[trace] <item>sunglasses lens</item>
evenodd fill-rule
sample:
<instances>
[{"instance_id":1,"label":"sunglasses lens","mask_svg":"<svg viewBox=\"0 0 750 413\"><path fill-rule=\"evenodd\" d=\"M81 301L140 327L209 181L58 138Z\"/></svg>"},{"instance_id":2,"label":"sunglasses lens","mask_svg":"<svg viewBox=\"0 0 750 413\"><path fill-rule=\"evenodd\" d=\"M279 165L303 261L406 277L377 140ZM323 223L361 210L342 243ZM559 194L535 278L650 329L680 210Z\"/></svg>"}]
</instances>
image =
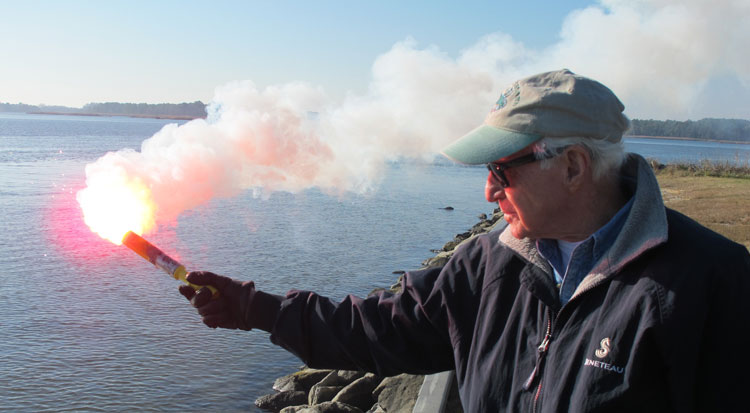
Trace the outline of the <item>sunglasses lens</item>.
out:
<instances>
[{"instance_id":1,"label":"sunglasses lens","mask_svg":"<svg viewBox=\"0 0 750 413\"><path fill-rule=\"evenodd\" d=\"M487 164L488 169L496 180L500 183L501 187L505 188L509 185L502 170L500 167L494 164Z\"/></svg>"}]
</instances>

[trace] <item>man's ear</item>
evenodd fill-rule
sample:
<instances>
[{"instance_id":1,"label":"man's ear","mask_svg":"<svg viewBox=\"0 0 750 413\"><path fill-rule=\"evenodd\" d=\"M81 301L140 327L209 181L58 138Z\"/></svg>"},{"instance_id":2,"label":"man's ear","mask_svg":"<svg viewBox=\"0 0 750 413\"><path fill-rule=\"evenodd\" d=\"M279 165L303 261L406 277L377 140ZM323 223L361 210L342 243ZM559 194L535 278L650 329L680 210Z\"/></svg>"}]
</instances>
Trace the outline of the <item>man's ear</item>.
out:
<instances>
[{"instance_id":1,"label":"man's ear","mask_svg":"<svg viewBox=\"0 0 750 413\"><path fill-rule=\"evenodd\" d=\"M574 191L578 190L583 184L591 173L590 169L591 163L591 156L586 148L578 145L575 145L570 147L563 153L566 169L565 183L569 190Z\"/></svg>"}]
</instances>

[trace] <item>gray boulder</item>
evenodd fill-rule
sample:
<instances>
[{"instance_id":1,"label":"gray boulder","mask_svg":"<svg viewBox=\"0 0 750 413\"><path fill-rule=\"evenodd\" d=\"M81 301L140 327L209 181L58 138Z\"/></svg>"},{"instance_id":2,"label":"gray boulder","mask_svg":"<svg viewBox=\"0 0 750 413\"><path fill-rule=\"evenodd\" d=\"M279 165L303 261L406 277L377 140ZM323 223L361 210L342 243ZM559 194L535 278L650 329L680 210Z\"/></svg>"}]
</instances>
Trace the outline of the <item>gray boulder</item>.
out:
<instances>
[{"instance_id":1,"label":"gray boulder","mask_svg":"<svg viewBox=\"0 0 750 413\"><path fill-rule=\"evenodd\" d=\"M345 386L358 379L364 376L365 372L361 371L339 370L332 371L316 384L327 386Z\"/></svg>"},{"instance_id":2,"label":"gray boulder","mask_svg":"<svg viewBox=\"0 0 750 413\"><path fill-rule=\"evenodd\" d=\"M333 399L333 401L341 402L358 408L362 410L369 409L375 402L375 400L372 393L382 380L380 377L370 373L369 373L345 386Z\"/></svg>"},{"instance_id":3,"label":"gray boulder","mask_svg":"<svg viewBox=\"0 0 750 413\"><path fill-rule=\"evenodd\" d=\"M377 404L373 405L371 409L366 412L367 413L388 413L383 408L383 407L376 403Z\"/></svg>"},{"instance_id":4,"label":"gray boulder","mask_svg":"<svg viewBox=\"0 0 750 413\"><path fill-rule=\"evenodd\" d=\"M377 404L384 410L389 413L411 413L415 404L422 384L424 380L424 376L418 375L401 374L401 375L385 378L372 393L377 399Z\"/></svg>"},{"instance_id":5,"label":"gray boulder","mask_svg":"<svg viewBox=\"0 0 750 413\"><path fill-rule=\"evenodd\" d=\"M331 401L312 406L301 406L291 407L283 410L279 413L364 413L361 409L339 402Z\"/></svg>"},{"instance_id":6,"label":"gray boulder","mask_svg":"<svg viewBox=\"0 0 750 413\"><path fill-rule=\"evenodd\" d=\"M321 385L320 383L313 386L308 395L308 404L312 406L325 402L332 401L335 396L343 389L343 386L331 386Z\"/></svg>"},{"instance_id":7,"label":"gray boulder","mask_svg":"<svg viewBox=\"0 0 750 413\"><path fill-rule=\"evenodd\" d=\"M291 406L295 406L307 403L307 393L303 391L286 391L259 397L255 402L255 405L259 408L270 411L277 412L286 407Z\"/></svg>"},{"instance_id":8,"label":"gray boulder","mask_svg":"<svg viewBox=\"0 0 750 413\"><path fill-rule=\"evenodd\" d=\"M309 392L312 386L317 383L330 374L332 370L311 369L307 368L277 379L274 383L273 389L280 392L285 391L300 391Z\"/></svg>"},{"instance_id":9,"label":"gray boulder","mask_svg":"<svg viewBox=\"0 0 750 413\"><path fill-rule=\"evenodd\" d=\"M308 395L308 404L313 405L332 400L337 393L352 382L363 376L366 373L359 371L336 370L332 371L321 380L310 388Z\"/></svg>"}]
</instances>

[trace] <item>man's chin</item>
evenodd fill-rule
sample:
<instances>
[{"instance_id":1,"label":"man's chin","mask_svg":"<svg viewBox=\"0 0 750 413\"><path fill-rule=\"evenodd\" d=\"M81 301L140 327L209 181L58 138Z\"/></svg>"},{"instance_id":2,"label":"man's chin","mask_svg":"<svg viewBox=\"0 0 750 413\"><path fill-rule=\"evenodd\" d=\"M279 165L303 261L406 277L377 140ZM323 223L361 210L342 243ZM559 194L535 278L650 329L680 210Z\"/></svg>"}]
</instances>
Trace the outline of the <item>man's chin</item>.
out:
<instances>
[{"instance_id":1,"label":"man's chin","mask_svg":"<svg viewBox=\"0 0 750 413\"><path fill-rule=\"evenodd\" d=\"M506 221L508 224L511 234L512 235L519 240L527 237L527 232L520 224L516 217L506 217Z\"/></svg>"}]
</instances>

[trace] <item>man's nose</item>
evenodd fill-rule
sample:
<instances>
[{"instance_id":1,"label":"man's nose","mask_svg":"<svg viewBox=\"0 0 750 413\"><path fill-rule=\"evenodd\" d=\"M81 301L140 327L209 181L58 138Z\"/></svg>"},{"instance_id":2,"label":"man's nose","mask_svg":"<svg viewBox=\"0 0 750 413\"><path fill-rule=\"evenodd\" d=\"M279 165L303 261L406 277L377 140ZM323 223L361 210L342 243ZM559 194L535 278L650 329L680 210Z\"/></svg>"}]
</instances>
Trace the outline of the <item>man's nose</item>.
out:
<instances>
[{"instance_id":1,"label":"man's nose","mask_svg":"<svg viewBox=\"0 0 750 413\"><path fill-rule=\"evenodd\" d=\"M505 193L504 189L500 183L492 174L493 173L488 173L485 186L485 196L488 202L494 203L505 198Z\"/></svg>"}]
</instances>

